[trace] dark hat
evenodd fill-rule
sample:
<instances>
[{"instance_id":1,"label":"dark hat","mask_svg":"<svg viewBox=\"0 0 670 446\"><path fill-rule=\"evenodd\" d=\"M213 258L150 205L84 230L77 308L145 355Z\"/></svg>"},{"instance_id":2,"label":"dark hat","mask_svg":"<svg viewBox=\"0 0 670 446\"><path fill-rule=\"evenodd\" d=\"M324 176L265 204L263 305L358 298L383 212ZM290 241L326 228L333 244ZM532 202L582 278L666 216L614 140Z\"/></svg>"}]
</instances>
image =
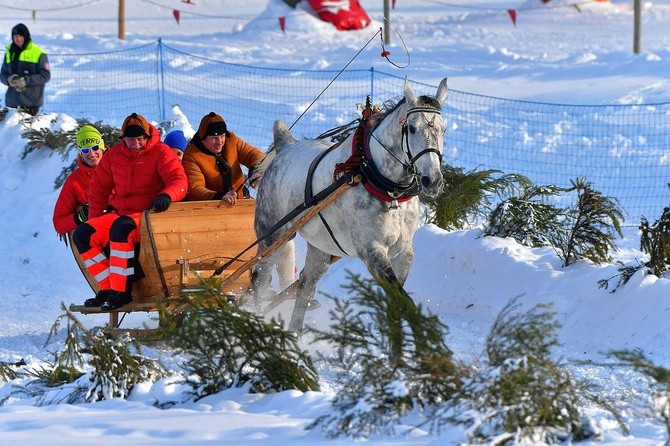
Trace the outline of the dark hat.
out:
<instances>
[{"instance_id":1,"label":"dark hat","mask_svg":"<svg viewBox=\"0 0 670 446\"><path fill-rule=\"evenodd\" d=\"M145 118L137 113L133 113L125 119L122 125L122 137L136 137L145 136L149 137L149 125Z\"/></svg>"},{"instance_id":2,"label":"dark hat","mask_svg":"<svg viewBox=\"0 0 670 446\"><path fill-rule=\"evenodd\" d=\"M227 126L223 118L219 115L214 112L210 112L210 113L204 116L201 121L198 130L198 137L202 140L209 136L215 136L228 135Z\"/></svg>"},{"instance_id":3,"label":"dark hat","mask_svg":"<svg viewBox=\"0 0 670 446\"><path fill-rule=\"evenodd\" d=\"M24 39L29 40L30 38L30 33L27 27L27 26L22 23L19 23L13 27L11 34L13 35L18 34L24 37Z\"/></svg>"}]
</instances>

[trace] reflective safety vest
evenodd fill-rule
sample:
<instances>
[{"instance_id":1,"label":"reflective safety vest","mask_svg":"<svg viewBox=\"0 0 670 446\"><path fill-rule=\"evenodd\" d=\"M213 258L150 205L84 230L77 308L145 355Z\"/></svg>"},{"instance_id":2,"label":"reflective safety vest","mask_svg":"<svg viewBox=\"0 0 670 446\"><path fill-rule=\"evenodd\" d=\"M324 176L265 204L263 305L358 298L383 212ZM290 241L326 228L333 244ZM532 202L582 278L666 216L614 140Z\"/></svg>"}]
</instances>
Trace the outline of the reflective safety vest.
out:
<instances>
[{"instance_id":1,"label":"reflective safety vest","mask_svg":"<svg viewBox=\"0 0 670 446\"><path fill-rule=\"evenodd\" d=\"M37 64L41 56L44 52L41 48L30 41L26 46L21 52L19 56L19 60L23 62L32 63ZM11 44L6 47L7 50L5 55L5 59L6 63L11 64L14 54L10 52Z\"/></svg>"}]
</instances>

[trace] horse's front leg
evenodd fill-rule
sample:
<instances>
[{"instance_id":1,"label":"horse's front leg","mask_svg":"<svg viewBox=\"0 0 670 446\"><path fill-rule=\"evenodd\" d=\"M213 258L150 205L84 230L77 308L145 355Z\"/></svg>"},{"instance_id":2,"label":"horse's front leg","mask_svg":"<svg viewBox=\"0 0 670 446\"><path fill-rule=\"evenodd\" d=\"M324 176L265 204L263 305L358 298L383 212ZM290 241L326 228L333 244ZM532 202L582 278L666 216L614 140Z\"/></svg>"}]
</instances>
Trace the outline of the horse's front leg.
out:
<instances>
[{"instance_id":1,"label":"horse's front leg","mask_svg":"<svg viewBox=\"0 0 670 446\"><path fill-rule=\"evenodd\" d=\"M368 255L363 259L371 273L378 278L382 279L388 287L385 291L390 299L387 303L387 320L389 328L389 345L392 359L397 360L401 359L404 336L401 321L406 320L414 337L416 348L419 351L426 349L426 341L425 336L419 326L418 311L413 300L405 290L403 286L408 274L413 258L413 253L411 249L402 251L394 257L393 261L389 259L387 251L381 249L377 250L367 250Z\"/></svg>"},{"instance_id":2,"label":"horse's front leg","mask_svg":"<svg viewBox=\"0 0 670 446\"><path fill-rule=\"evenodd\" d=\"M308 243L304 269L300 272L299 283L299 288L296 296L296 300L289 326L289 330L299 335L302 331L309 300L315 293L317 284L319 280L327 270L330 264L331 256Z\"/></svg>"},{"instance_id":3,"label":"horse's front leg","mask_svg":"<svg viewBox=\"0 0 670 446\"><path fill-rule=\"evenodd\" d=\"M409 274L410 269L414 259L414 254L411 240L409 246L405 247L408 249L401 249L396 255L391 258L392 269L396 276L399 283L404 287L406 281Z\"/></svg>"}]
</instances>

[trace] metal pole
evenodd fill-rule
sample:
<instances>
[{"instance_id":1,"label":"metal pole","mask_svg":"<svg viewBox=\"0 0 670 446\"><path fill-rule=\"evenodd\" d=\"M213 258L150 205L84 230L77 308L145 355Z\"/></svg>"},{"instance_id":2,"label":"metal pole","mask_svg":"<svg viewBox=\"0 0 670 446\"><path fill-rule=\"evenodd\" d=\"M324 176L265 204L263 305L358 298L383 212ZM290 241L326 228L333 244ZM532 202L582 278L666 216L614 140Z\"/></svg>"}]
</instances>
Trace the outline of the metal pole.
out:
<instances>
[{"instance_id":1,"label":"metal pole","mask_svg":"<svg viewBox=\"0 0 670 446\"><path fill-rule=\"evenodd\" d=\"M118 38L121 40L125 40L125 0L119 0L118 19Z\"/></svg>"},{"instance_id":2,"label":"metal pole","mask_svg":"<svg viewBox=\"0 0 670 446\"><path fill-rule=\"evenodd\" d=\"M633 50L635 54L639 54L641 51L641 0L634 0L634 27L633 46Z\"/></svg>"},{"instance_id":3,"label":"metal pole","mask_svg":"<svg viewBox=\"0 0 670 446\"><path fill-rule=\"evenodd\" d=\"M389 0L384 0L383 4L384 24L384 33L383 37L385 45L390 43L390 15Z\"/></svg>"}]
</instances>

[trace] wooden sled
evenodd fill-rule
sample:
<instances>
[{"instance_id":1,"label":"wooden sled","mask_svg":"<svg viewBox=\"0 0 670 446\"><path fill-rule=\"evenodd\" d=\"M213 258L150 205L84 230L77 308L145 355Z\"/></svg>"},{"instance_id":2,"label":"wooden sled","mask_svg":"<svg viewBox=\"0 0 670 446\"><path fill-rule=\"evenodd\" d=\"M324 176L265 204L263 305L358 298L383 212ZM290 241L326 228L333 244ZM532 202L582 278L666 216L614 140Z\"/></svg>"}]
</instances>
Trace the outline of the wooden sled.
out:
<instances>
[{"instance_id":1,"label":"wooden sled","mask_svg":"<svg viewBox=\"0 0 670 446\"><path fill-rule=\"evenodd\" d=\"M283 234L277 241L260 253L255 249L242 252L256 241L254 229L255 199L239 200L234 207L219 201L176 202L166 212L160 213L145 211L141 221L141 235L139 263L146 277L135 281L132 294L133 302L109 313L109 325L113 330L129 332L136 335L145 334L146 329L121 329L119 315L138 311L155 312L159 309L157 303L176 314L181 313L186 307L180 297L192 292L197 292L201 277L208 278L225 266L220 273L222 292L236 298L250 292L252 268L261 260L290 240L303 225L350 187L361 181L357 175L351 183L343 183L321 201L304 212L291 228ZM298 280L280 294L262 313L267 313L283 302L294 298L298 285ZM73 254L81 270L93 291L97 294L98 286L85 267L77 250L70 239ZM70 311L85 314L101 314L100 308L88 308L83 305L70 304Z\"/></svg>"},{"instance_id":2,"label":"wooden sled","mask_svg":"<svg viewBox=\"0 0 670 446\"><path fill-rule=\"evenodd\" d=\"M145 211L141 221L141 240L138 260L145 277L135 281L132 292L133 302L109 313L109 326L114 330L131 332L136 335L143 330L121 330L120 325L125 314L138 311L149 312L158 312L158 302L169 310L182 295L199 290L200 278L209 278L214 271L236 256L255 241L254 224L255 199L239 200L234 207L219 201L174 202L166 212L160 213ZM236 270L255 256L255 250L251 250L226 268L219 276L224 280L223 292L232 296L241 296L249 291L251 280L251 269L240 273ZM97 294L98 286L85 267L75 246L70 239L70 244L75 259L93 292ZM85 314L101 314L99 307L87 308L82 304L70 304L69 311ZM237 277L226 280L235 271Z\"/></svg>"}]
</instances>

